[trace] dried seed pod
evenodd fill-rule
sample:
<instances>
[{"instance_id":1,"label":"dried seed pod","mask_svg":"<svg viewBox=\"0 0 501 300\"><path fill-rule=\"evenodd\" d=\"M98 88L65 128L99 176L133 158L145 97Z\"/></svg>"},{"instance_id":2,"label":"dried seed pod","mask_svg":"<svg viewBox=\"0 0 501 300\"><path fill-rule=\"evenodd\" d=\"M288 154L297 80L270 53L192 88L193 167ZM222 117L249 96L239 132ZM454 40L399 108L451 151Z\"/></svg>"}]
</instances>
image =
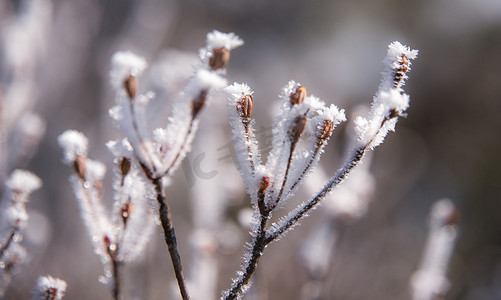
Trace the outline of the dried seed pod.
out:
<instances>
[{"instance_id":1,"label":"dried seed pod","mask_svg":"<svg viewBox=\"0 0 501 300\"><path fill-rule=\"evenodd\" d=\"M129 173L131 166L131 161L130 159L126 157L122 157L120 163L120 168L122 177L124 177Z\"/></svg>"},{"instance_id":2,"label":"dried seed pod","mask_svg":"<svg viewBox=\"0 0 501 300\"><path fill-rule=\"evenodd\" d=\"M86 157L81 155L77 155L74 160L73 165L75 171L81 180L83 181L87 180L85 179L86 167Z\"/></svg>"},{"instance_id":3,"label":"dried seed pod","mask_svg":"<svg viewBox=\"0 0 501 300\"><path fill-rule=\"evenodd\" d=\"M318 140L323 142L324 141L328 139L331 135L333 131L334 127L334 123L330 120L324 120L321 126L318 136Z\"/></svg>"},{"instance_id":4,"label":"dried seed pod","mask_svg":"<svg viewBox=\"0 0 501 300\"><path fill-rule=\"evenodd\" d=\"M257 197L258 195L258 207L260 211L260 212L263 216L266 212L266 206L264 201L266 189L269 187L270 181L269 177L265 177L267 176L263 177L262 178L259 187Z\"/></svg>"},{"instance_id":5,"label":"dried seed pod","mask_svg":"<svg viewBox=\"0 0 501 300\"><path fill-rule=\"evenodd\" d=\"M402 84L403 86L403 80L407 79L406 78L406 74L410 69L410 62L405 55L406 54L402 54L401 58L398 62L398 67L394 69L393 79L393 83L394 87L397 87Z\"/></svg>"},{"instance_id":6,"label":"dried seed pod","mask_svg":"<svg viewBox=\"0 0 501 300\"><path fill-rule=\"evenodd\" d=\"M392 119L397 117L399 116L399 112L397 110L393 108L393 109L390 110L390 114L388 118L388 119Z\"/></svg>"},{"instance_id":7,"label":"dried seed pod","mask_svg":"<svg viewBox=\"0 0 501 300\"><path fill-rule=\"evenodd\" d=\"M295 92L291 93L290 97L290 101L292 105L294 105L299 104L303 102L307 95L307 90L305 87L301 86L299 86L296 90Z\"/></svg>"},{"instance_id":8,"label":"dried seed pod","mask_svg":"<svg viewBox=\"0 0 501 300\"><path fill-rule=\"evenodd\" d=\"M193 100L192 107L192 118L194 119L196 117L203 107L204 107L207 96L207 90L203 90L199 93L198 97Z\"/></svg>"},{"instance_id":9,"label":"dried seed pod","mask_svg":"<svg viewBox=\"0 0 501 300\"><path fill-rule=\"evenodd\" d=\"M301 135L306 127L308 120L305 116L298 116L294 121L294 123L289 132L289 136L293 144L297 143Z\"/></svg>"},{"instance_id":10,"label":"dried seed pod","mask_svg":"<svg viewBox=\"0 0 501 300\"><path fill-rule=\"evenodd\" d=\"M245 95L241 100L237 106L237 110L242 118L250 119L252 114L253 108L253 99L251 95Z\"/></svg>"},{"instance_id":11,"label":"dried seed pod","mask_svg":"<svg viewBox=\"0 0 501 300\"><path fill-rule=\"evenodd\" d=\"M228 63L230 59L231 53L231 51L223 47L213 49L213 53L209 60L209 65L212 69L213 70L221 69L225 67Z\"/></svg>"},{"instance_id":12,"label":"dried seed pod","mask_svg":"<svg viewBox=\"0 0 501 300\"><path fill-rule=\"evenodd\" d=\"M138 82L137 84L137 78L131 74L129 74L124 82L124 86L127 93L130 99L134 99L136 95Z\"/></svg>"}]
</instances>

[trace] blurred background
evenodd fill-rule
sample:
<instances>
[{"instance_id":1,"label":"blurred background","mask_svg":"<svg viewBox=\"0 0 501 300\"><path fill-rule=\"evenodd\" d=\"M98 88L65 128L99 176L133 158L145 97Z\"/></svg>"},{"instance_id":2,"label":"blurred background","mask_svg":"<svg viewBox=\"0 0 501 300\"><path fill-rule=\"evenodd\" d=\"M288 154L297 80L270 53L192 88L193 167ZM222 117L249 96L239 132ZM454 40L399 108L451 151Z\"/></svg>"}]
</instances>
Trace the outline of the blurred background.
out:
<instances>
[{"instance_id":1,"label":"blurred background","mask_svg":"<svg viewBox=\"0 0 501 300\"><path fill-rule=\"evenodd\" d=\"M29 204L30 222L24 241L30 256L29 263L19 268L4 299L29 299L31 289L39 275L51 274L68 281L67 299L110 299L110 293L98 281L102 267L89 242L68 180L71 170L61 163L62 154L56 142L57 136L67 129L82 130L90 139L90 156L111 165L112 157L104 146L105 141L119 137L106 113L113 104L113 95L108 83L109 59L116 50L130 50L146 58L152 67L140 82L141 90L154 89L159 97L152 104L152 119L160 124L167 118L171 102L189 75L198 50L204 46L206 33L214 29L238 34L246 44L233 52L227 74L228 82L246 82L254 89L254 115L263 135L264 144L277 108L277 95L290 78L300 82L313 94L344 109L349 117L361 105L368 106L379 84L387 45L396 40L420 50L404 90L412 96L408 116L399 120L396 133L388 136L384 144L375 150L370 168L376 182L374 195L366 215L346 228L325 286L325 299L410 299L410 275L418 268L427 234L430 204L441 198L450 198L462 213L458 239L448 274L452 286L445 299L501 299L501 84L501 0L440 0L408 1L380 0L333 1L327 0L184 0L103 1L91 0L0 0L0 15L2 69L9 65L8 54L32 50L33 84L28 107L46 121L46 133L33 157L14 166L30 170L42 178L45 186L34 194ZM167 190L185 267L190 273L190 235L201 213L192 197L204 197L196 190L208 185L225 202L217 258L219 265L216 294L228 287L240 263L244 243L250 239L242 222L242 209L249 206L244 187L231 157L231 137L223 95L216 95L205 115L204 140L199 140ZM299 299L305 278L297 250L321 213L321 207L285 238L266 249L256 279L257 299ZM173 273L161 232L157 229L141 261L126 267L126 299L171 299ZM340 166L350 139L348 123L337 129L320 163L325 173L332 174ZM13 48L11 42L25 33L22 29L14 37L5 34L13 23L19 21L35 2L38 7L36 32ZM105 199L111 207L112 191L111 181L106 183ZM302 189L292 206L310 195ZM217 131L218 136L211 140L211 131Z\"/></svg>"}]
</instances>

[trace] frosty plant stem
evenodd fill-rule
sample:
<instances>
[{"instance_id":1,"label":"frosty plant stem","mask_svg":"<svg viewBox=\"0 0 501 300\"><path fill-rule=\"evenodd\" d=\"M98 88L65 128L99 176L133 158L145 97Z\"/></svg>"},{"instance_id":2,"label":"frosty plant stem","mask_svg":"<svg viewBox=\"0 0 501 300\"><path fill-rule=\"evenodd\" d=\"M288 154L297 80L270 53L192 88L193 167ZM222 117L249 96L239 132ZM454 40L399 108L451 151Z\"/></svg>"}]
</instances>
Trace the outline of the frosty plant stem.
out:
<instances>
[{"instance_id":1,"label":"frosty plant stem","mask_svg":"<svg viewBox=\"0 0 501 300\"><path fill-rule=\"evenodd\" d=\"M368 118L358 117L355 121L357 139L354 148L345 163L313 198L304 202L279 221L268 228L267 224L276 208L292 197L294 193L318 161L323 149L337 124L346 120L344 112L333 105L328 107L318 98L306 95L306 89L294 81L289 82L283 89L280 97L282 101L282 114L274 121L272 146L266 164L261 164L260 157L252 126L254 122L250 117L251 109L245 109L253 106L251 89L246 85L236 83L226 89L229 99L229 105L237 158L243 179L248 189L254 209L254 223L251 228L252 242L248 245L241 271L228 290L223 293L223 299L238 299L244 294L266 246L283 235L298 224L300 220L316 207L329 192L345 179L348 175L361 161L368 150L372 150L383 141L388 131L393 131L398 118L408 107L409 97L402 89L410 69L411 60L417 58L417 52L397 42L393 42L388 47L382 81L374 98Z\"/></svg>"},{"instance_id":2,"label":"frosty plant stem","mask_svg":"<svg viewBox=\"0 0 501 300\"><path fill-rule=\"evenodd\" d=\"M189 299L186 283L182 269L181 258L177 248L176 237L171 215L164 191L163 180L172 175L191 148L191 144L199 124L199 116L207 104L212 92L226 86L226 81L222 76L225 72L224 67L228 64L232 50L244 43L233 33L226 34L218 31L213 31L207 35L206 47L199 50L201 60L194 68L194 73L185 86L181 99L174 103L171 116L166 127L154 129L152 136L147 130L146 104L155 96L150 92L143 94L138 94L138 78L147 66L144 59L129 52L116 52L112 58L111 82L116 91L116 105L108 111L116 126L122 134L130 148L129 154L139 166L153 187L159 207L158 211L164 234L165 239L171 259L181 295L184 300Z\"/></svg>"},{"instance_id":3,"label":"frosty plant stem","mask_svg":"<svg viewBox=\"0 0 501 300\"><path fill-rule=\"evenodd\" d=\"M177 242L174 228L172 222L172 218L165 195L162 185L162 178L157 178L152 180L154 185L157 196L157 200L159 205L159 215L164 233L165 241L168 247L169 252L173 266L176 278L182 298L183 299L189 299L186 283L183 273L182 269L181 258L179 253L177 249Z\"/></svg>"}]
</instances>

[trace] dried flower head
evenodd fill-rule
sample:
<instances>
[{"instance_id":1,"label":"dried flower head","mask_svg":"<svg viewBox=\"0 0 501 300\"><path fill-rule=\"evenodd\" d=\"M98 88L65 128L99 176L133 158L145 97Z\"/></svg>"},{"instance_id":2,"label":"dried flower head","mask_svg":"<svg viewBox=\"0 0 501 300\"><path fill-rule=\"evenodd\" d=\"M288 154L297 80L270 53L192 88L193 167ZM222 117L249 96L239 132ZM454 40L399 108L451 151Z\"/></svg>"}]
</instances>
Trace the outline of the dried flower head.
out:
<instances>
[{"instance_id":1,"label":"dried flower head","mask_svg":"<svg viewBox=\"0 0 501 300\"><path fill-rule=\"evenodd\" d=\"M213 50L212 56L209 59L209 65L213 71L214 70L223 69L229 62L231 55L231 51L226 48L222 47Z\"/></svg>"},{"instance_id":2,"label":"dried flower head","mask_svg":"<svg viewBox=\"0 0 501 300\"><path fill-rule=\"evenodd\" d=\"M334 128L334 124L332 120L324 120L319 129L319 130L317 138L320 141L324 141L328 139L332 134Z\"/></svg>"},{"instance_id":3,"label":"dried flower head","mask_svg":"<svg viewBox=\"0 0 501 300\"><path fill-rule=\"evenodd\" d=\"M299 104L303 102L307 95L307 90L306 88L302 86L298 86L294 92L290 94L290 101L292 105L294 105Z\"/></svg>"},{"instance_id":4,"label":"dried flower head","mask_svg":"<svg viewBox=\"0 0 501 300\"><path fill-rule=\"evenodd\" d=\"M237 110L242 118L249 120L251 117L253 109L253 99L251 95L250 94L246 94L237 105Z\"/></svg>"}]
</instances>

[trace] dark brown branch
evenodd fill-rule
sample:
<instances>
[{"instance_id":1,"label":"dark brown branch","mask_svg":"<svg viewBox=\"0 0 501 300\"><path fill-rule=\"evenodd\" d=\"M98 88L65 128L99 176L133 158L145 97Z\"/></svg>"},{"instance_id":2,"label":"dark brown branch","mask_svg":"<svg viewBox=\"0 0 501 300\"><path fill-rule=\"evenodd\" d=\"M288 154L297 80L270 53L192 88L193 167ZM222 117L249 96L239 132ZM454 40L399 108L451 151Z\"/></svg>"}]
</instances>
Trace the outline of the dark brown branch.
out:
<instances>
[{"instance_id":1,"label":"dark brown branch","mask_svg":"<svg viewBox=\"0 0 501 300\"><path fill-rule=\"evenodd\" d=\"M306 216L308 212L312 209L336 186L345 179L355 166L357 166L363 157L367 146L364 146L354 151L349 159L342 168L338 170L334 176L330 180L314 198L310 200L305 204L295 213L289 217L285 224L273 232L272 231L265 241L266 245L270 243L276 239L285 232L297 224L299 220Z\"/></svg>"},{"instance_id":2,"label":"dark brown branch","mask_svg":"<svg viewBox=\"0 0 501 300\"><path fill-rule=\"evenodd\" d=\"M177 249L177 242L174 228L172 222L172 218L166 199L163 189L162 184L162 178L155 178L151 180L154 185L157 196L157 200L159 205L159 215L162 226L164 233L165 241L168 247L169 252L178 284L181 295L183 300L189 300L189 297L184 276L182 270L181 258Z\"/></svg>"},{"instance_id":3,"label":"dark brown branch","mask_svg":"<svg viewBox=\"0 0 501 300\"><path fill-rule=\"evenodd\" d=\"M113 277L114 281L113 292L113 298L116 300L117 300L121 299L120 290L121 284L120 267L120 263L117 259L113 259L112 261Z\"/></svg>"},{"instance_id":4,"label":"dark brown branch","mask_svg":"<svg viewBox=\"0 0 501 300\"><path fill-rule=\"evenodd\" d=\"M13 241L15 236L19 230L19 226L14 226L11 233L8 238L4 245L0 248L0 260L4 258L10 245Z\"/></svg>"},{"instance_id":5,"label":"dark brown branch","mask_svg":"<svg viewBox=\"0 0 501 300\"><path fill-rule=\"evenodd\" d=\"M225 300L237 299L240 294L242 294L242 288L247 284L248 284L257 267L260 258L267 244L266 241L266 225L269 218L269 212L261 215L261 219L257 234L254 241L252 248L251 257L246 267L243 275L239 277L239 279L233 283L230 289L225 297Z\"/></svg>"}]
</instances>

